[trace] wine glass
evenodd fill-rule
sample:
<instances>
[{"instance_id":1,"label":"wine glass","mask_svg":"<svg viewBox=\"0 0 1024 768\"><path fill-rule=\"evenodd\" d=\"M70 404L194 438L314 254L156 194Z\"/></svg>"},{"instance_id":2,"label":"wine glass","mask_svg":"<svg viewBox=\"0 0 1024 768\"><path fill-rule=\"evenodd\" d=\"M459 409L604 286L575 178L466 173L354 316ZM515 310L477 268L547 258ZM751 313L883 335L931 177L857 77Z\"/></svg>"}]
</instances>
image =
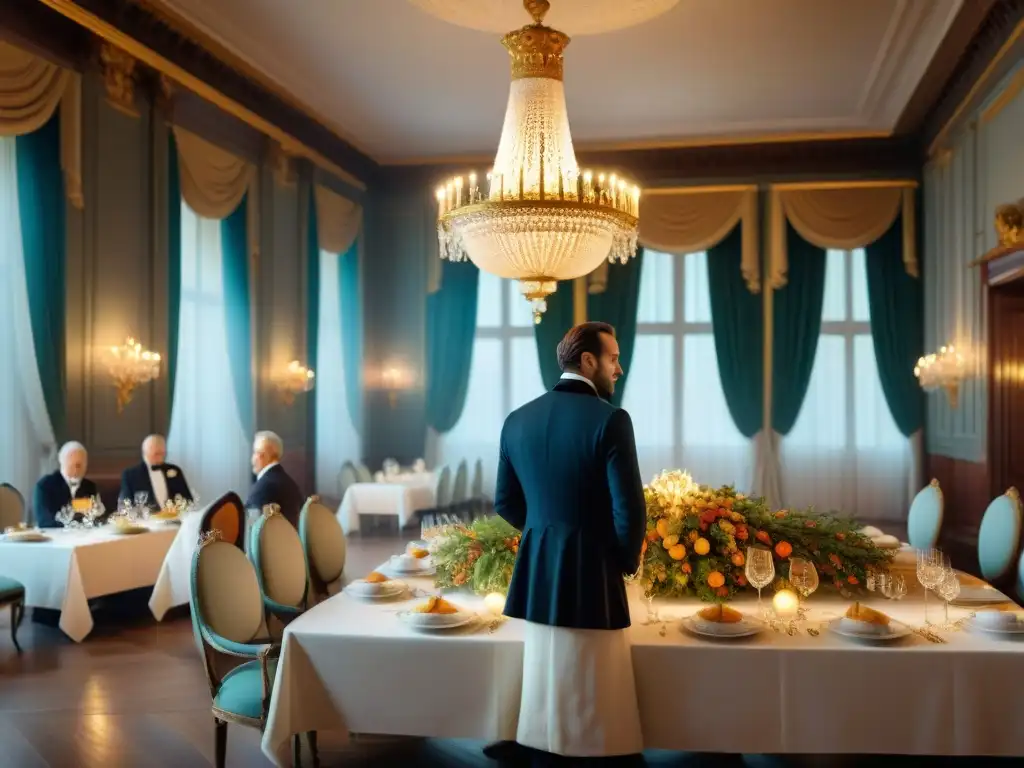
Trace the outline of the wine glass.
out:
<instances>
[{"instance_id":1,"label":"wine glass","mask_svg":"<svg viewBox=\"0 0 1024 768\"><path fill-rule=\"evenodd\" d=\"M943 579L937 587L937 591L940 597L944 600L945 618L945 626L949 626L949 615L948 613L949 603L954 600L959 596L961 587L958 574L953 568L947 570Z\"/></svg>"},{"instance_id":2,"label":"wine glass","mask_svg":"<svg viewBox=\"0 0 1024 768\"><path fill-rule=\"evenodd\" d=\"M748 547L746 553L746 559L745 574L748 582L758 590L758 605L759 611L763 616L764 612L762 598L762 589L770 584L775 576L775 568L771 551L761 547Z\"/></svg>"},{"instance_id":3,"label":"wine glass","mask_svg":"<svg viewBox=\"0 0 1024 768\"><path fill-rule=\"evenodd\" d=\"M885 585L883 589L884 596L890 599L898 601L907 595L908 588L905 579L901 574L895 574L893 575L887 575Z\"/></svg>"},{"instance_id":4,"label":"wine glass","mask_svg":"<svg viewBox=\"0 0 1024 768\"><path fill-rule=\"evenodd\" d=\"M929 590L934 589L940 584L944 577L947 569L947 561L944 554L939 549L922 549L917 552L917 565L916 574L919 582L925 589L924 601L925 617L925 624L929 624L927 595Z\"/></svg>"},{"instance_id":5,"label":"wine glass","mask_svg":"<svg viewBox=\"0 0 1024 768\"><path fill-rule=\"evenodd\" d=\"M806 600L819 586L819 577L813 564L808 560L801 558L791 558L790 563L789 580L802 599ZM799 610L803 612L803 607Z\"/></svg>"},{"instance_id":6,"label":"wine glass","mask_svg":"<svg viewBox=\"0 0 1024 768\"><path fill-rule=\"evenodd\" d=\"M136 507L141 508L147 505L149 495L147 491L138 491L134 493L134 499Z\"/></svg>"}]
</instances>

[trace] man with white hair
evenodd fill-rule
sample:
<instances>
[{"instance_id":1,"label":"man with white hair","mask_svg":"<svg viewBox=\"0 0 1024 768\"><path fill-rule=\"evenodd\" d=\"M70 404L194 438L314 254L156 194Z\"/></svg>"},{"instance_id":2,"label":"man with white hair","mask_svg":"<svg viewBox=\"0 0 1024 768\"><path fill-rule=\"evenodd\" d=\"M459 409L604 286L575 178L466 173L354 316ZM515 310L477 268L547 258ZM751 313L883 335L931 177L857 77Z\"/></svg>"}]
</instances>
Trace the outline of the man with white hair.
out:
<instances>
[{"instance_id":1,"label":"man with white hair","mask_svg":"<svg viewBox=\"0 0 1024 768\"><path fill-rule=\"evenodd\" d=\"M142 443L142 462L127 469L122 473L119 503L126 499L133 501L138 493L146 493L146 505L152 508L162 508L166 502L180 496L190 502L194 499L182 470L179 466L166 462L166 440L161 434L151 434Z\"/></svg>"},{"instance_id":2,"label":"man with white hair","mask_svg":"<svg viewBox=\"0 0 1024 768\"><path fill-rule=\"evenodd\" d=\"M297 527L298 519L304 500L303 496L298 486L279 463L283 455L283 441L276 433L268 431L256 432L254 441L252 459L252 470L257 478L246 501L246 509L262 510L266 505L274 504L278 505L284 517Z\"/></svg>"},{"instance_id":3,"label":"man with white hair","mask_svg":"<svg viewBox=\"0 0 1024 768\"><path fill-rule=\"evenodd\" d=\"M56 520L56 514L63 508L71 504L73 499L89 499L99 495L95 483L85 477L88 461L88 453L81 443L73 441L64 444L59 451L59 470L43 477L36 484L33 495L33 510L37 526L41 528L53 528L60 527L60 523Z\"/></svg>"}]
</instances>

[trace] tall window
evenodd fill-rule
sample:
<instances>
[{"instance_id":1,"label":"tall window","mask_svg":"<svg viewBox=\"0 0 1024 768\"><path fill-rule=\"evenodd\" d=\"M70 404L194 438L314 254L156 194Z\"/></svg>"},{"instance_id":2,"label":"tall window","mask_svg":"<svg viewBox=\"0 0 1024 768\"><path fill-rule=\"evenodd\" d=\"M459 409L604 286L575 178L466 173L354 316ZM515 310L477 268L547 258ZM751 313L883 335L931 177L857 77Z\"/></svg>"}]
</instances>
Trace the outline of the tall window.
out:
<instances>
[{"instance_id":1,"label":"tall window","mask_svg":"<svg viewBox=\"0 0 1024 768\"><path fill-rule=\"evenodd\" d=\"M719 376L712 326L706 252L676 255L647 250L643 256L636 342L622 405L630 413L635 429L640 467L645 480L665 468L686 468L700 484L730 484L746 491L752 478L752 445L737 429L728 410Z\"/></svg>"},{"instance_id":2,"label":"tall window","mask_svg":"<svg viewBox=\"0 0 1024 768\"><path fill-rule=\"evenodd\" d=\"M251 436L244 433L228 361L227 323L224 290L221 221L199 217L186 203L182 202L181 291L177 369L168 446L171 461L182 465L194 494L207 503L231 490L245 496L250 483L249 457Z\"/></svg>"},{"instance_id":3,"label":"tall window","mask_svg":"<svg viewBox=\"0 0 1024 768\"><path fill-rule=\"evenodd\" d=\"M6 372L0 376L0 439L0 481L12 484L29 503L35 482L53 461L54 438L38 373L29 311L18 194L16 140L14 136L0 136L0 360L5 361Z\"/></svg>"},{"instance_id":4,"label":"tall window","mask_svg":"<svg viewBox=\"0 0 1024 768\"><path fill-rule=\"evenodd\" d=\"M812 505L822 510L837 509L868 519L904 518L907 508L913 459L909 442L899 431L889 411L879 379L871 332L864 249L849 251L828 250L821 332L808 392L793 430L783 439L781 449L782 493L787 504L798 507Z\"/></svg>"},{"instance_id":5,"label":"tall window","mask_svg":"<svg viewBox=\"0 0 1024 768\"><path fill-rule=\"evenodd\" d=\"M340 282L339 269L341 255L326 251L320 251L320 279L319 324L315 396L316 400L316 472L318 491L321 495L338 498L340 489L338 483L341 464L347 460L358 462L360 458L360 441L349 412L343 351L342 318L339 286Z\"/></svg>"},{"instance_id":6,"label":"tall window","mask_svg":"<svg viewBox=\"0 0 1024 768\"><path fill-rule=\"evenodd\" d=\"M514 409L544 393L529 303L519 294L516 281L502 279L481 270L479 280L477 322L468 390L463 412L454 428L437 439L436 464L456 466L463 458L471 465L479 458L483 460L485 489L494 487L500 434L505 417Z\"/></svg>"}]
</instances>

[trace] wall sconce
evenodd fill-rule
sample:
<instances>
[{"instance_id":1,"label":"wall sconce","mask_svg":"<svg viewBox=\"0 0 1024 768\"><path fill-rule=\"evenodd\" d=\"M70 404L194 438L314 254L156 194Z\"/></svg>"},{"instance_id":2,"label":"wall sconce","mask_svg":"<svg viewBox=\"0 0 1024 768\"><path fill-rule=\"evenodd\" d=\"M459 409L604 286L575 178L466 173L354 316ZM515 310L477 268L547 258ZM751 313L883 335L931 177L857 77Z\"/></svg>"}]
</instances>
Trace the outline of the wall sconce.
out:
<instances>
[{"instance_id":1,"label":"wall sconce","mask_svg":"<svg viewBox=\"0 0 1024 768\"><path fill-rule=\"evenodd\" d=\"M402 387L403 378L402 371L393 366L385 368L381 371L381 380L382 386L387 392L389 407L393 410L397 405L398 392Z\"/></svg>"},{"instance_id":2,"label":"wall sconce","mask_svg":"<svg viewBox=\"0 0 1024 768\"><path fill-rule=\"evenodd\" d=\"M110 347L106 356L107 366L117 392L117 411L120 415L132 399L133 392L136 388L159 377L161 356L148 350L130 336L123 345Z\"/></svg>"},{"instance_id":3,"label":"wall sconce","mask_svg":"<svg viewBox=\"0 0 1024 768\"><path fill-rule=\"evenodd\" d=\"M923 389L929 392L940 388L945 391L951 408L957 408L960 384L967 376L967 363L963 355L950 345L941 347L938 353L933 353L919 359L914 369L914 373Z\"/></svg>"},{"instance_id":4,"label":"wall sconce","mask_svg":"<svg viewBox=\"0 0 1024 768\"><path fill-rule=\"evenodd\" d=\"M280 398L283 403L289 406L293 404L298 394L311 391L315 384L315 371L301 364L296 360L291 360L273 379Z\"/></svg>"}]
</instances>

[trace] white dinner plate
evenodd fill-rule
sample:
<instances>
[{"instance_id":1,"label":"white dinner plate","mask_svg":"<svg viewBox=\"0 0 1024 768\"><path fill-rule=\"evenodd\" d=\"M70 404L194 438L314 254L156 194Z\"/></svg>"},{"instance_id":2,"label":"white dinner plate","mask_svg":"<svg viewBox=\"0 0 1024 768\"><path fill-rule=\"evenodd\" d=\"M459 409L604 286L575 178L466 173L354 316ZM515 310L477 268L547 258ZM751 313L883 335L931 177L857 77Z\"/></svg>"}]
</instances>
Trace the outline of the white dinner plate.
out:
<instances>
[{"instance_id":1,"label":"white dinner plate","mask_svg":"<svg viewBox=\"0 0 1024 768\"><path fill-rule=\"evenodd\" d=\"M993 627L985 626L973 619L966 621L967 628L973 631L996 635L1015 635L1024 634L1024 622L1018 621L1016 625Z\"/></svg>"},{"instance_id":2,"label":"white dinner plate","mask_svg":"<svg viewBox=\"0 0 1024 768\"><path fill-rule=\"evenodd\" d=\"M25 530L9 533L4 535L4 540L13 543L34 543L50 541L53 540L48 536L37 530Z\"/></svg>"},{"instance_id":3,"label":"white dinner plate","mask_svg":"<svg viewBox=\"0 0 1024 768\"><path fill-rule=\"evenodd\" d=\"M843 623L842 617L829 623L829 627L833 632L841 636L853 639L871 642L888 642L902 638L912 634L912 630L908 626L901 624L889 624L889 632L885 633L875 633L861 632L848 629Z\"/></svg>"},{"instance_id":4,"label":"white dinner plate","mask_svg":"<svg viewBox=\"0 0 1024 768\"><path fill-rule=\"evenodd\" d=\"M750 637L763 631L764 625L745 617L739 622L728 624L703 621L694 615L682 619L681 626L690 632L701 637L717 639L729 639Z\"/></svg>"},{"instance_id":5,"label":"white dinner plate","mask_svg":"<svg viewBox=\"0 0 1024 768\"><path fill-rule=\"evenodd\" d=\"M476 615L470 612L460 611L454 614L427 614L414 611L403 611L397 615L403 623L416 629L433 631L452 629L464 626L476 620Z\"/></svg>"},{"instance_id":6,"label":"white dinner plate","mask_svg":"<svg viewBox=\"0 0 1024 768\"><path fill-rule=\"evenodd\" d=\"M1005 602L1009 600L1004 594L997 589L988 585L982 586L962 586L959 594L952 604L988 604Z\"/></svg>"},{"instance_id":7,"label":"white dinner plate","mask_svg":"<svg viewBox=\"0 0 1024 768\"><path fill-rule=\"evenodd\" d=\"M364 579L357 579L345 586L344 591L350 595L360 598L374 600L390 599L404 593L406 586L403 582L395 580L379 583L368 582Z\"/></svg>"},{"instance_id":8,"label":"white dinner plate","mask_svg":"<svg viewBox=\"0 0 1024 768\"><path fill-rule=\"evenodd\" d=\"M436 567L432 565L428 567L424 567L407 570L400 567L392 563L389 563L380 570L386 573L389 572L402 577L424 577L436 574Z\"/></svg>"}]
</instances>

